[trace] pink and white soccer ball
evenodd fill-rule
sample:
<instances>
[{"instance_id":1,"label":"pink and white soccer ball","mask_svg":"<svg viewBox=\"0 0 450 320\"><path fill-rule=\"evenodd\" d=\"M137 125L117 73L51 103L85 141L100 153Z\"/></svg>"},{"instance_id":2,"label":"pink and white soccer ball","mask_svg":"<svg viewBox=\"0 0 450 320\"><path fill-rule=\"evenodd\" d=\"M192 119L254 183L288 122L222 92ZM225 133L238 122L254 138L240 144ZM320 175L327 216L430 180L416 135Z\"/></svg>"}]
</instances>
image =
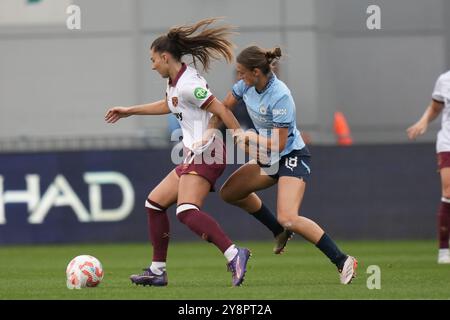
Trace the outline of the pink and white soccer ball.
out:
<instances>
[{"instance_id":1,"label":"pink and white soccer ball","mask_svg":"<svg viewBox=\"0 0 450 320\"><path fill-rule=\"evenodd\" d=\"M102 265L98 259L92 256L88 255L81 255L72 259L69 263L66 269L67 282L67 287L70 289L79 289L87 287L95 287L102 281L104 273Z\"/></svg>"}]
</instances>

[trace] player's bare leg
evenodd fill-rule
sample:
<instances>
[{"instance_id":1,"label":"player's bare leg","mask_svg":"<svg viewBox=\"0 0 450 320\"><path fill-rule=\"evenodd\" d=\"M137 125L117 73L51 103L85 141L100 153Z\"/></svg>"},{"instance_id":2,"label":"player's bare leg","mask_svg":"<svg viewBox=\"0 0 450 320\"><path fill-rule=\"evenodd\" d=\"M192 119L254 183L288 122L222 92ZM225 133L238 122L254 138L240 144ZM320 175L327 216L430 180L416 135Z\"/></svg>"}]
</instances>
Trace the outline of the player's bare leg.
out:
<instances>
[{"instance_id":1,"label":"player's bare leg","mask_svg":"<svg viewBox=\"0 0 450 320\"><path fill-rule=\"evenodd\" d=\"M450 220L450 168L442 168L440 171L441 180L442 196L440 205L438 213L438 229L439 241L438 264L450 264L449 236Z\"/></svg>"},{"instance_id":2,"label":"player's bare leg","mask_svg":"<svg viewBox=\"0 0 450 320\"><path fill-rule=\"evenodd\" d=\"M246 266L251 252L245 248L240 248L234 245L216 221L209 215L200 209L203 204L204 200L210 191L211 185L204 177L192 174L186 174L181 176L179 185L177 209L177 218L191 230L203 239L214 244L224 255L228 262L227 264L228 270L232 272L232 286L238 286L242 284L246 271Z\"/></svg>"},{"instance_id":3,"label":"player's bare leg","mask_svg":"<svg viewBox=\"0 0 450 320\"><path fill-rule=\"evenodd\" d=\"M290 230L300 235L317 246L336 266L339 270L341 283L346 284L350 283L356 273L357 262L355 258L348 256L341 252L334 242L323 230L317 223L305 217L299 215L299 211L306 186L306 184L301 178L284 176L279 178L277 201L277 218L281 225Z\"/></svg>"},{"instance_id":4,"label":"player's bare leg","mask_svg":"<svg viewBox=\"0 0 450 320\"><path fill-rule=\"evenodd\" d=\"M148 198L149 199L160 204L163 207L167 208L176 203L177 202L179 178L174 169L149 193Z\"/></svg>"},{"instance_id":5,"label":"player's bare leg","mask_svg":"<svg viewBox=\"0 0 450 320\"><path fill-rule=\"evenodd\" d=\"M166 286L168 283L166 268L166 261L170 235L170 228L166 208L177 202L179 178L175 171L173 170L150 192L145 204L148 216L148 223L149 233L153 248L153 255L152 262L149 268L144 269L143 273L130 276L131 281L137 285Z\"/></svg>"},{"instance_id":6,"label":"player's bare leg","mask_svg":"<svg viewBox=\"0 0 450 320\"><path fill-rule=\"evenodd\" d=\"M303 236L307 240L315 244L320 240L324 232L315 222L305 217L299 216L298 212L301 204L306 186L304 181L295 177L281 177L279 180L277 202L277 218L280 224L294 232Z\"/></svg>"},{"instance_id":7,"label":"player's bare leg","mask_svg":"<svg viewBox=\"0 0 450 320\"><path fill-rule=\"evenodd\" d=\"M223 200L229 203L239 207L250 213L255 212L261 208L262 203L261 199L253 192L265 189L275 184L276 180L267 175L261 174L261 169L255 161L250 161L239 168L228 178L221 188L220 193Z\"/></svg>"},{"instance_id":8,"label":"player's bare leg","mask_svg":"<svg viewBox=\"0 0 450 320\"><path fill-rule=\"evenodd\" d=\"M211 187L210 183L203 177L195 174L184 174L179 179L178 190L178 194L177 205L185 203L190 203L195 205L201 207L210 191Z\"/></svg>"},{"instance_id":9,"label":"player's bare leg","mask_svg":"<svg viewBox=\"0 0 450 320\"><path fill-rule=\"evenodd\" d=\"M273 234L275 238L274 254L278 254L282 252L287 242L292 236L292 232L284 229L276 220L274 215L265 207L260 198L256 195L255 191L262 190L267 188L275 184L276 180L267 175L261 173L261 167L253 160L239 168L229 177L222 187L220 192L223 200L240 208L251 214L268 228Z\"/></svg>"}]
</instances>

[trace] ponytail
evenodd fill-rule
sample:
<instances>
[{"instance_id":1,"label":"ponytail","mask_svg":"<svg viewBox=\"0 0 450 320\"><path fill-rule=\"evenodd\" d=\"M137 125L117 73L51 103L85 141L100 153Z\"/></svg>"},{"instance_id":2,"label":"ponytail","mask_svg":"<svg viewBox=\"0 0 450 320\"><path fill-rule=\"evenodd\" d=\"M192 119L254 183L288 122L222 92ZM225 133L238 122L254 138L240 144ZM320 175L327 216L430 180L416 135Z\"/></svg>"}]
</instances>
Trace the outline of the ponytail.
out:
<instances>
[{"instance_id":1,"label":"ponytail","mask_svg":"<svg viewBox=\"0 0 450 320\"><path fill-rule=\"evenodd\" d=\"M168 33L157 38L151 45L151 49L158 52L168 52L179 62L184 55L192 55L195 65L197 59L202 64L205 71L209 70L211 59L218 60L222 57L229 63L233 60L233 50L234 44L229 40L229 36L233 33L233 27L229 26L224 26L212 28L210 25L218 20L217 18L211 18L202 20L192 25L186 25L171 28Z\"/></svg>"},{"instance_id":2,"label":"ponytail","mask_svg":"<svg viewBox=\"0 0 450 320\"><path fill-rule=\"evenodd\" d=\"M273 64L271 63L275 61L275 60L279 60L281 58L282 54L281 53L281 49L278 47L276 47L268 51L266 51L265 55L267 59L269 64Z\"/></svg>"},{"instance_id":3,"label":"ponytail","mask_svg":"<svg viewBox=\"0 0 450 320\"><path fill-rule=\"evenodd\" d=\"M246 69L252 70L256 68L260 69L263 73L267 75L272 69L272 64L276 61L280 59L282 55L281 50L278 46L274 48L269 50L265 50L257 46L250 46L245 49L238 55L237 60L238 63L243 65Z\"/></svg>"}]
</instances>

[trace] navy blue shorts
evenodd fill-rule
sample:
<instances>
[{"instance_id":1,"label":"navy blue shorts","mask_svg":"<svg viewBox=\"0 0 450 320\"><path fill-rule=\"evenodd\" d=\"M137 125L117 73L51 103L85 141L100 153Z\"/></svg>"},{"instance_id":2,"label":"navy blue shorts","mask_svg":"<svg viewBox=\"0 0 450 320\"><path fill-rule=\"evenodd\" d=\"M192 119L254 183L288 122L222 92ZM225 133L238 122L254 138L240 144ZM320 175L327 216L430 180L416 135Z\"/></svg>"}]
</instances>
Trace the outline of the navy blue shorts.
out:
<instances>
[{"instance_id":1,"label":"navy blue shorts","mask_svg":"<svg viewBox=\"0 0 450 320\"><path fill-rule=\"evenodd\" d=\"M281 157L278 163L271 166L264 165L260 163L258 163L263 170L267 172L269 176L277 180L283 176L288 176L297 177L307 182L311 174L311 156L309 150L305 147L300 150L294 150L288 154ZM278 165L278 169L276 172L276 165Z\"/></svg>"}]
</instances>

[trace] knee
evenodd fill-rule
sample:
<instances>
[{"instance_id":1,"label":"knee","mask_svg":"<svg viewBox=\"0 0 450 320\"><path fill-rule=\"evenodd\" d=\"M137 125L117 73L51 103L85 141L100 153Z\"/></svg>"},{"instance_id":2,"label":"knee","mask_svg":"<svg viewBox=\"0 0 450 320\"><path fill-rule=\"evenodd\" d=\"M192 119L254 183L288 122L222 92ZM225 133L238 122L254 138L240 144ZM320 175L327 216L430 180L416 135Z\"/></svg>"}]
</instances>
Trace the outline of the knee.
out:
<instances>
[{"instance_id":1,"label":"knee","mask_svg":"<svg viewBox=\"0 0 450 320\"><path fill-rule=\"evenodd\" d=\"M442 197L449 200L450 202L450 186L448 187L444 187L442 190Z\"/></svg>"},{"instance_id":2,"label":"knee","mask_svg":"<svg viewBox=\"0 0 450 320\"><path fill-rule=\"evenodd\" d=\"M157 204L157 205L162 207L161 203L160 205L161 200L160 202L157 196L156 197L155 189L154 189L148 194L147 198L145 202L145 206L148 207L149 207L148 204Z\"/></svg>"},{"instance_id":3,"label":"knee","mask_svg":"<svg viewBox=\"0 0 450 320\"><path fill-rule=\"evenodd\" d=\"M227 187L227 185L223 185L220 190L220 196L225 202L230 203L234 202L233 196L231 191L230 188Z\"/></svg>"},{"instance_id":4,"label":"knee","mask_svg":"<svg viewBox=\"0 0 450 320\"><path fill-rule=\"evenodd\" d=\"M152 213L154 211L161 212L165 212L167 208L166 208L156 201L153 200L149 197L148 197L145 202L145 208L150 209L151 209Z\"/></svg>"},{"instance_id":5,"label":"knee","mask_svg":"<svg viewBox=\"0 0 450 320\"><path fill-rule=\"evenodd\" d=\"M250 194L246 193L245 194L242 190L238 190L234 188L230 187L226 184L225 183L220 190L220 197L227 203L241 207L241 205L247 198Z\"/></svg>"},{"instance_id":6,"label":"knee","mask_svg":"<svg viewBox=\"0 0 450 320\"><path fill-rule=\"evenodd\" d=\"M295 216L290 214L278 213L277 215L277 219L278 223L286 229L290 230L293 225L295 220Z\"/></svg>"}]
</instances>

